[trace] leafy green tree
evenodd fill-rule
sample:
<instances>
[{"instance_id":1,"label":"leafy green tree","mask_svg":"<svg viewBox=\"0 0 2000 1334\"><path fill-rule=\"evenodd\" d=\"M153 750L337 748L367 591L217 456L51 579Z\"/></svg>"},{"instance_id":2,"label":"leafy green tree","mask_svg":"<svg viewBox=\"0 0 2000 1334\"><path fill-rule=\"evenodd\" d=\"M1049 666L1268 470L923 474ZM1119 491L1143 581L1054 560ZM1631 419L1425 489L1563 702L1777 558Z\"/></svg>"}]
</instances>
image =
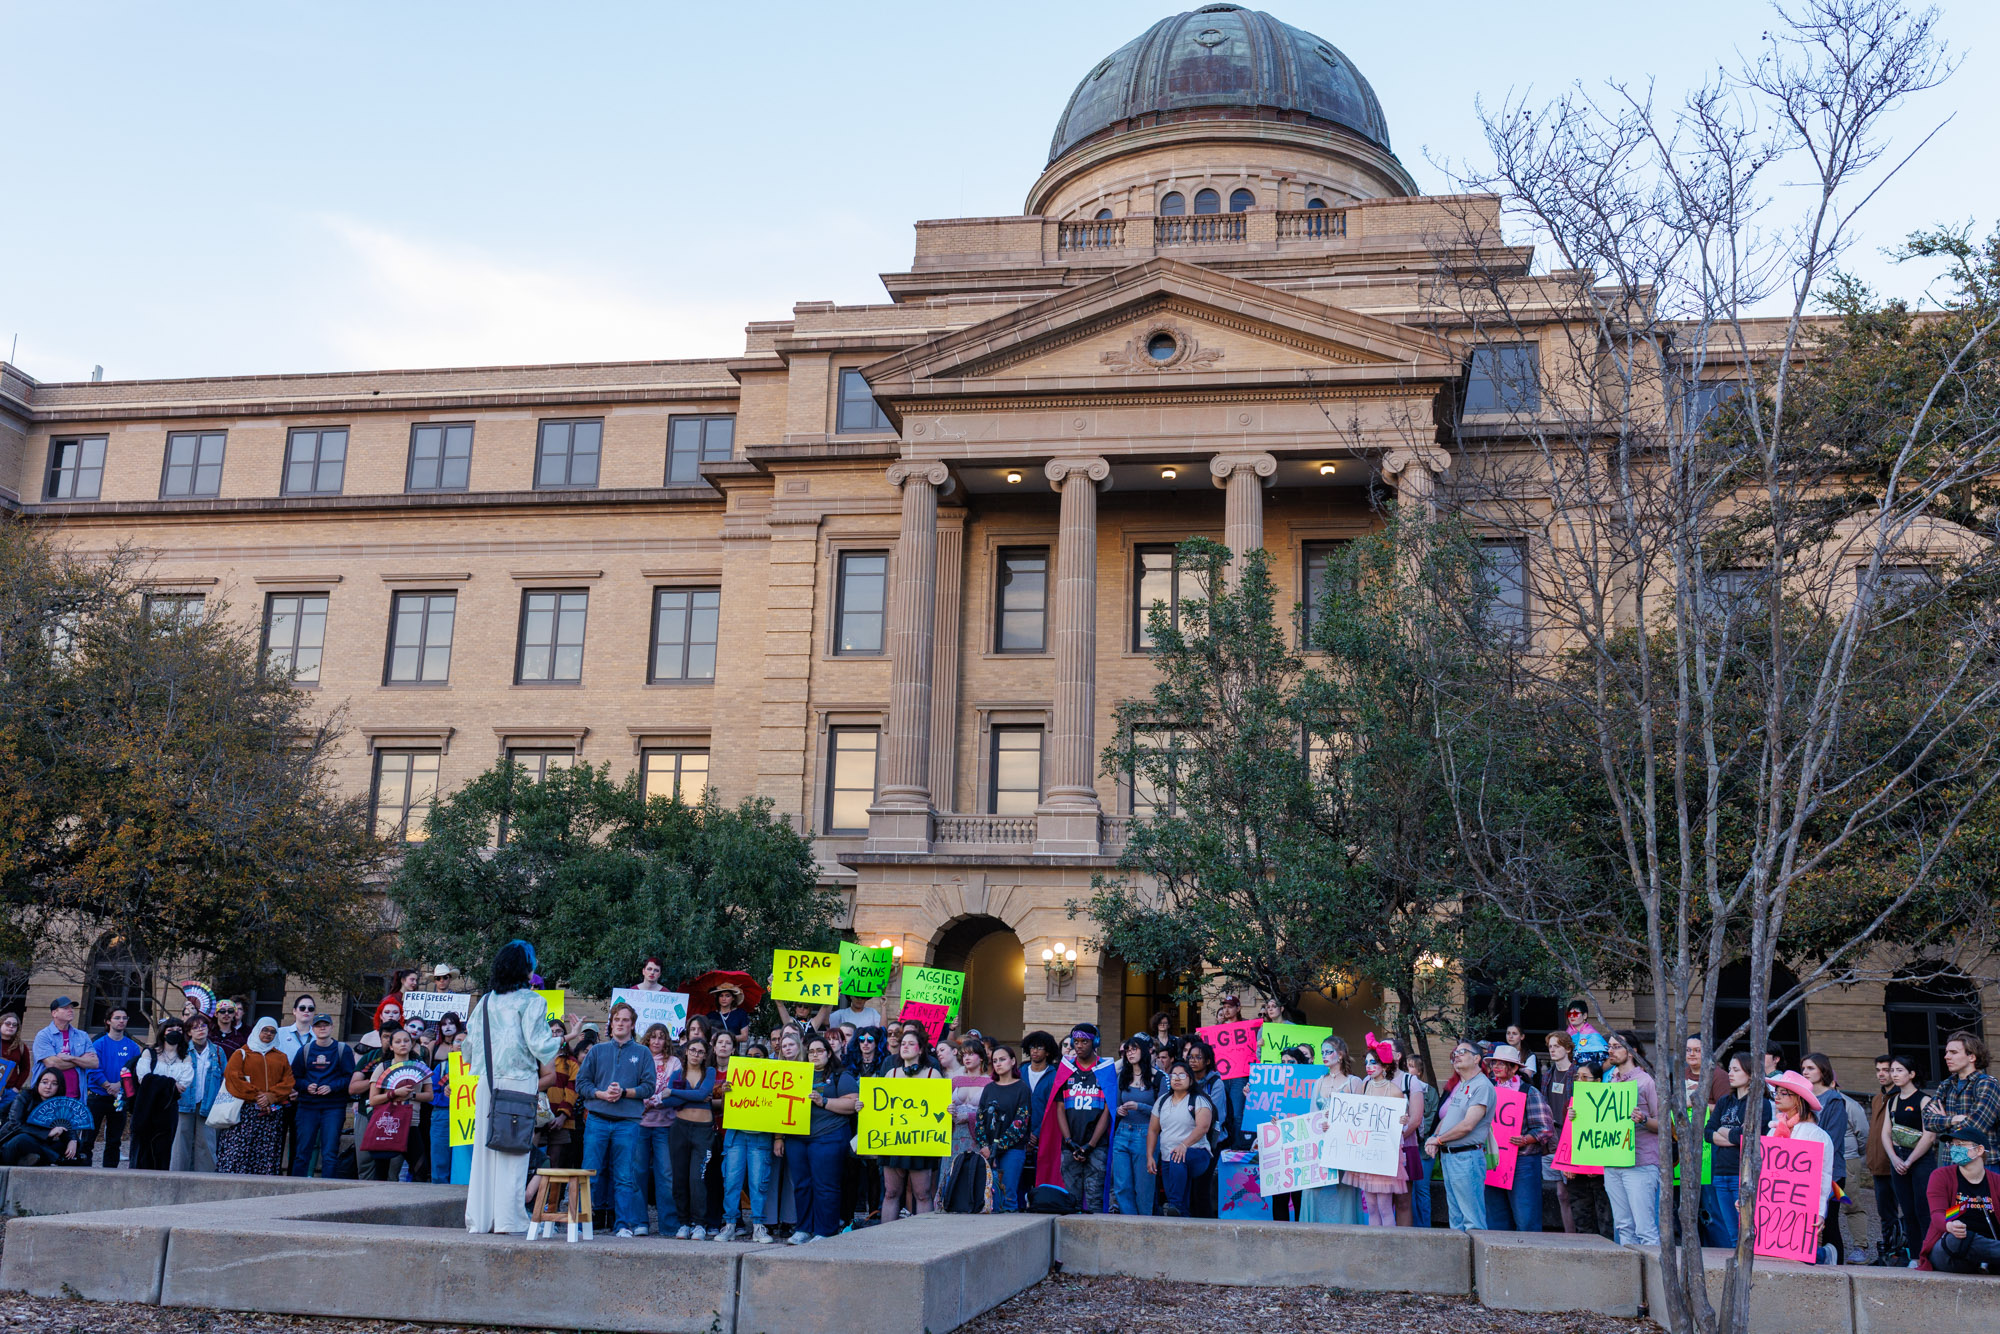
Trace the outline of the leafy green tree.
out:
<instances>
[{"instance_id":1,"label":"leafy green tree","mask_svg":"<svg viewBox=\"0 0 2000 1334\"><path fill-rule=\"evenodd\" d=\"M388 891L402 915L401 940L421 956L460 960L477 977L500 946L518 936L534 941L546 977L585 994L603 995L637 980L643 959L658 956L669 985L712 968L738 968L763 977L777 948L832 949L838 901L820 888L811 844L759 800L728 808L711 796L699 804L642 795L637 773L616 784L605 769L578 765L530 782L518 766L504 761L437 803L428 818L426 840L410 848Z\"/></svg>"}]
</instances>

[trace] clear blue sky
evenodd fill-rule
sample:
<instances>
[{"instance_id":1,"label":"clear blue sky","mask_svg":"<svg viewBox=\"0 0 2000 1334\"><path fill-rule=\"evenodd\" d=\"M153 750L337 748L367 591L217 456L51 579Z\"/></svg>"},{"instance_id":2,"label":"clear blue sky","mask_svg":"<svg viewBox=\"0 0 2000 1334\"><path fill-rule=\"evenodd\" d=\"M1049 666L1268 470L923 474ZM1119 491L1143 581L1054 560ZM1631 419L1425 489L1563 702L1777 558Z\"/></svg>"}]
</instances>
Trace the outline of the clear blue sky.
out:
<instances>
[{"instance_id":1,"label":"clear blue sky","mask_svg":"<svg viewBox=\"0 0 2000 1334\"><path fill-rule=\"evenodd\" d=\"M8 200L0 214L0 357L19 333L19 364L40 379L84 378L100 362L109 378L736 354L745 320L787 316L794 300L885 301L877 273L908 267L915 218L1018 213L1070 89L1101 57L1181 5L1128 0L830 4L209 3L173 5L0 0ZM1769 13L1755 4L1681 0L1666 7L1577 2L1368 5L1265 0L1265 8L1345 49L1378 90L1398 153L1427 191L1444 183L1427 158L1478 154L1474 99L1648 75L1673 92L1760 37ZM1991 90L2000 85L2000 4L1950 0L1944 32L1966 62L1956 78L1897 117L1896 136L1908 147L1947 115L1956 117L1872 213L1856 267L1880 287L1917 296L1930 275L1893 269L1876 253L1918 225L2000 218Z\"/></svg>"}]
</instances>

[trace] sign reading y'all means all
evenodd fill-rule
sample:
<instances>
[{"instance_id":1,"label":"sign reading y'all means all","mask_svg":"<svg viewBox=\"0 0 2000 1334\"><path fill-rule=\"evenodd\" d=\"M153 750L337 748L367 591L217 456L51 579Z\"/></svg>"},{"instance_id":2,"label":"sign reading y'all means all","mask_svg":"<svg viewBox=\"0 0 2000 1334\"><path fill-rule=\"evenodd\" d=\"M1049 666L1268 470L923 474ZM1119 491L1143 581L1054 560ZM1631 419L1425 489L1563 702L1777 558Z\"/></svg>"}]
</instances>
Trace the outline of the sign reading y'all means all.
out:
<instances>
[{"instance_id":1,"label":"sign reading y'all means all","mask_svg":"<svg viewBox=\"0 0 2000 1334\"><path fill-rule=\"evenodd\" d=\"M901 978L901 999L906 1002L913 1001L945 1005L952 1021L956 1022L965 980L965 973L905 963Z\"/></svg>"},{"instance_id":2,"label":"sign reading y'all means all","mask_svg":"<svg viewBox=\"0 0 2000 1334\"><path fill-rule=\"evenodd\" d=\"M784 1002L831 1005L837 1003L839 956L832 953L780 949L773 952L771 997Z\"/></svg>"},{"instance_id":3,"label":"sign reading y'all means all","mask_svg":"<svg viewBox=\"0 0 2000 1334\"><path fill-rule=\"evenodd\" d=\"M858 1129L858 1152L863 1155L898 1155L949 1157L952 1134L950 1111L953 1083L943 1079L894 1079L861 1078Z\"/></svg>"},{"instance_id":4,"label":"sign reading y'all means all","mask_svg":"<svg viewBox=\"0 0 2000 1334\"><path fill-rule=\"evenodd\" d=\"M1321 1044L1334 1033L1331 1028L1309 1025L1265 1022L1260 1031L1258 1061L1264 1063L1277 1063L1284 1050L1294 1046L1305 1045L1316 1061L1321 1055Z\"/></svg>"},{"instance_id":5,"label":"sign reading y'all means all","mask_svg":"<svg viewBox=\"0 0 2000 1334\"><path fill-rule=\"evenodd\" d=\"M894 948L860 946L850 942L841 942L839 949L839 993L845 996L870 998L884 995L895 973Z\"/></svg>"},{"instance_id":6,"label":"sign reading y'all means all","mask_svg":"<svg viewBox=\"0 0 2000 1334\"><path fill-rule=\"evenodd\" d=\"M1223 1079L1247 1078L1257 1060L1260 1019L1197 1027L1197 1033L1214 1051L1216 1073Z\"/></svg>"},{"instance_id":7,"label":"sign reading y'all means all","mask_svg":"<svg viewBox=\"0 0 2000 1334\"><path fill-rule=\"evenodd\" d=\"M1605 1083L1578 1082L1573 1086L1570 1113L1572 1122L1571 1157L1577 1165L1601 1167L1628 1167L1636 1165L1636 1147L1633 1116L1636 1107L1637 1085L1631 1082Z\"/></svg>"},{"instance_id":8,"label":"sign reading y'all means all","mask_svg":"<svg viewBox=\"0 0 2000 1334\"><path fill-rule=\"evenodd\" d=\"M733 1057L728 1065L725 1117L729 1129L754 1133L795 1135L803 1133L810 1127L812 1068L808 1062Z\"/></svg>"}]
</instances>

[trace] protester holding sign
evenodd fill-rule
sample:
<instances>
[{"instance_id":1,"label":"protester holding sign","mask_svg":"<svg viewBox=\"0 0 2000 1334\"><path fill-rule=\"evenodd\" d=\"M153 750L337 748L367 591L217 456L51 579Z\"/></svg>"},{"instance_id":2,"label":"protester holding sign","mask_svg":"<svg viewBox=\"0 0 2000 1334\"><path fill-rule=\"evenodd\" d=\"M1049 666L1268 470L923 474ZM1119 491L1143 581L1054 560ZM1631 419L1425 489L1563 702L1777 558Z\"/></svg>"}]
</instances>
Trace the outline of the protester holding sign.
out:
<instances>
[{"instance_id":1,"label":"protester holding sign","mask_svg":"<svg viewBox=\"0 0 2000 1334\"><path fill-rule=\"evenodd\" d=\"M774 1134L795 1133L810 1122L812 1070L805 1062L767 1060L744 1056L731 1058L725 1083L724 1182L724 1225L716 1240L733 1241L737 1233L735 1210L748 1184L752 1241L762 1244L772 1240L763 1222L772 1164Z\"/></svg>"},{"instance_id":2,"label":"protester holding sign","mask_svg":"<svg viewBox=\"0 0 2000 1334\"><path fill-rule=\"evenodd\" d=\"M797 1224L790 1241L794 1246L839 1233L843 1228L842 1191L850 1140L855 1132L859 1087L857 1076L836 1064L829 1038L818 1032L806 1035L803 1048L812 1072L808 1096L811 1106L808 1134L786 1138L776 1148L792 1166Z\"/></svg>"},{"instance_id":3,"label":"protester holding sign","mask_svg":"<svg viewBox=\"0 0 2000 1334\"><path fill-rule=\"evenodd\" d=\"M1821 1103L1808 1077L1795 1071L1785 1071L1771 1077L1766 1083L1773 1093L1777 1115L1771 1130L1771 1139L1815 1142L1824 1146L1818 1195L1818 1207L1811 1219L1822 1226L1833 1186L1833 1157L1840 1151L1817 1121ZM1817 1246L1818 1263L1838 1264L1838 1254L1831 1245ZM1760 1181L1759 1227L1765 1201ZM1816 1226L1812 1234L1816 1239L1820 1231ZM1616 1052L1618 1040L1614 1038L1613 1047ZM1805 1258L1787 1254L1784 1258Z\"/></svg>"},{"instance_id":4,"label":"protester holding sign","mask_svg":"<svg viewBox=\"0 0 2000 1334\"><path fill-rule=\"evenodd\" d=\"M670 1235L680 1224L674 1198L674 1175L672 1163L671 1127L677 1113L666 1101L673 1076L681 1070L681 1061L673 1054L670 1033L663 1023L654 1023L645 1031L644 1041L654 1065L655 1079L653 1093L641 1101L639 1166L642 1179L650 1174L658 1235ZM555 1103L551 1089L551 1108Z\"/></svg>"},{"instance_id":5,"label":"protester holding sign","mask_svg":"<svg viewBox=\"0 0 2000 1334\"><path fill-rule=\"evenodd\" d=\"M1326 1223L1361 1224L1361 1192L1359 1186L1348 1181L1344 1172L1339 1183L1310 1188L1301 1193L1300 1210L1301 1221ZM1315 1083L1312 1110L1322 1111L1331 1108L1336 1094L1361 1094L1366 1083L1350 1071L1348 1047L1343 1039L1331 1035L1321 1041L1321 1051L1328 1073Z\"/></svg>"},{"instance_id":6,"label":"protester holding sign","mask_svg":"<svg viewBox=\"0 0 2000 1334\"><path fill-rule=\"evenodd\" d=\"M415 1038L407 1028L390 1035L383 1060L377 1063L369 1081L367 1130L357 1147L369 1178L379 1182L400 1180L400 1167L407 1165L412 1181L423 1181L429 1176L427 1128L420 1119L419 1098L430 1093L429 1069L419 1059Z\"/></svg>"},{"instance_id":7,"label":"protester holding sign","mask_svg":"<svg viewBox=\"0 0 2000 1334\"><path fill-rule=\"evenodd\" d=\"M1634 1158L1632 1166L1606 1166L1604 1183L1614 1216L1615 1238L1620 1244L1658 1245L1659 1241L1658 1216L1660 1181L1660 1100L1653 1077L1639 1065L1638 1039L1632 1033L1620 1031L1606 1038L1610 1068L1605 1075L1606 1084L1631 1083L1637 1090L1632 1114Z\"/></svg>"},{"instance_id":8,"label":"protester holding sign","mask_svg":"<svg viewBox=\"0 0 2000 1334\"><path fill-rule=\"evenodd\" d=\"M890 1222L901 1216L906 1194L908 1211L918 1215L933 1210L937 1163L949 1150L949 1132L946 1128L939 1155L883 1154L877 1156L883 1175L883 1222ZM883 1074L885 1079L945 1079L918 1026L905 1027L898 1043L897 1058ZM941 1099L948 1123L949 1116L950 1088L947 1080Z\"/></svg>"},{"instance_id":9,"label":"protester holding sign","mask_svg":"<svg viewBox=\"0 0 2000 1334\"><path fill-rule=\"evenodd\" d=\"M1363 1092L1365 1096L1393 1100L1403 1108L1398 1124L1396 1172L1382 1174L1355 1172L1352 1182L1363 1194L1367 1207L1367 1223L1372 1226L1396 1226L1398 1221L1397 1196L1408 1195L1410 1184L1401 1143L1401 1128L1407 1123L1409 1108L1406 1085L1394 1076L1394 1047L1389 1043L1374 1044L1372 1040L1364 1059L1365 1077Z\"/></svg>"},{"instance_id":10,"label":"protester holding sign","mask_svg":"<svg viewBox=\"0 0 2000 1334\"><path fill-rule=\"evenodd\" d=\"M1458 1081L1443 1104L1437 1128L1425 1144L1426 1155L1440 1159L1446 1188L1450 1227L1459 1231L1483 1230L1486 1226L1484 1178L1493 1149L1491 1118L1496 1099L1493 1083L1481 1072L1479 1049L1469 1041L1455 1044L1450 1056Z\"/></svg>"},{"instance_id":11,"label":"protester holding sign","mask_svg":"<svg viewBox=\"0 0 2000 1334\"><path fill-rule=\"evenodd\" d=\"M1498 1046L1486 1064L1496 1089L1495 1133L1499 1164L1488 1178L1486 1206L1489 1228L1522 1232L1539 1233L1542 1229L1542 1167L1545 1155L1554 1150L1556 1127L1548 1102L1534 1082L1522 1075L1521 1053L1511 1045ZM1507 1117L1500 1114L1502 1102L1514 1108Z\"/></svg>"},{"instance_id":12,"label":"protester holding sign","mask_svg":"<svg viewBox=\"0 0 2000 1334\"><path fill-rule=\"evenodd\" d=\"M1116 1067L1115 1126L1110 1158L1110 1169L1113 1212L1149 1217L1153 1212L1157 1171L1149 1145L1154 1136L1151 1124L1152 1107L1159 1091L1154 1079L1150 1041L1142 1035L1133 1035L1121 1046Z\"/></svg>"},{"instance_id":13,"label":"protester holding sign","mask_svg":"<svg viewBox=\"0 0 2000 1334\"><path fill-rule=\"evenodd\" d=\"M1169 1068L1169 1087L1153 1107L1149 1120L1147 1154L1149 1170L1164 1176L1167 1217L1189 1216L1193 1183L1207 1172L1212 1162L1207 1140L1217 1112L1212 1100L1194 1090L1192 1073L1185 1061L1175 1061Z\"/></svg>"}]
</instances>

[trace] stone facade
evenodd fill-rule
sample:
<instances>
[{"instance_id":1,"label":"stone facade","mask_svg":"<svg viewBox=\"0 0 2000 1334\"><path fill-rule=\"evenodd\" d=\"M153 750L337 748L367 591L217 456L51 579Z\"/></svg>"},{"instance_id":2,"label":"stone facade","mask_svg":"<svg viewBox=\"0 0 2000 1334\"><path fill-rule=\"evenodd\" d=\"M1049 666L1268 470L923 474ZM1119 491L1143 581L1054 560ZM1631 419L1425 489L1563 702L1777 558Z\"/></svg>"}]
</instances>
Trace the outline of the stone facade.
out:
<instances>
[{"instance_id":1,"label":"stone facade","mask_svg":"<svg viewBox=\"0 0 2000 1334\"><path fill-rule=\"evenodd\" d=\"M1116 857L1133 794L1098 765L1116 703L1146 690L1154 672L1136 637L1142 555L1199 534L1271 552L1281 599L1299 598L1310 544L1354 538L1379 522L1370 495L1423 500L1451 461L1441 405L1463 371L1421 292L1443 239L1494 235L1497 200L1416 197L1386 144L1305 115L1261 119L1183 111L1088 140L1049 165L1021 217L919 221L913 267L884 277L889 305L798 304L789 318L750 324L741 354L696 360L47 385L0 365L0 504L83 549L136 545L155 593L200 595L212 614L263 622L281 597L324 598L324 659L310 688L352 722L339 774L352 791L380 791L383 757L419 756L448 790L510 752L563 752L621 775L648 760L704 772L726 801L762 796L816 838L828 890L843 895L853 936L970 973L969 1018L1002 1036L1086 1018L1130 1032L1155 1005L1146 981L1082 948L1073 976L1040 970L1041 951L1088 933L1067 908ZM537 683L522 673L529 598L580 593L587 609L578 679ZM452 598L450 668L437 680L392 681L392 607L412 593ZM713 671L686 679L653 662L664 594L714 592ZM1041 559L1040 630L1011 645L1000 640L1002 561ZM310 431L344 432L343 476L323 494L288 494L287 453ZM212 495L166 496L170 439L219 434L223 461ZM416 453L440 423L471 427L463 488L417 490ZM601 430L590 485L537 485L563 422ZM1856 989L1829 1049L1851 1063L1881 1048L1881 998ZM87 494L58 495L57 460L76 441L101 441L101 477ZM1002 791L997 747L1039 744L1040 789ZM1241 212L1161 214L1162 200L1211 188L1253 196ZM693 418L729 419L729 443L693 461L673 454ZM1359 1039L1369 996L1318 1015ZM873 781L857 791L840 747L873 751ZM36 976L33 1009L90 979Z\"/></svg>"}]
</instances>

